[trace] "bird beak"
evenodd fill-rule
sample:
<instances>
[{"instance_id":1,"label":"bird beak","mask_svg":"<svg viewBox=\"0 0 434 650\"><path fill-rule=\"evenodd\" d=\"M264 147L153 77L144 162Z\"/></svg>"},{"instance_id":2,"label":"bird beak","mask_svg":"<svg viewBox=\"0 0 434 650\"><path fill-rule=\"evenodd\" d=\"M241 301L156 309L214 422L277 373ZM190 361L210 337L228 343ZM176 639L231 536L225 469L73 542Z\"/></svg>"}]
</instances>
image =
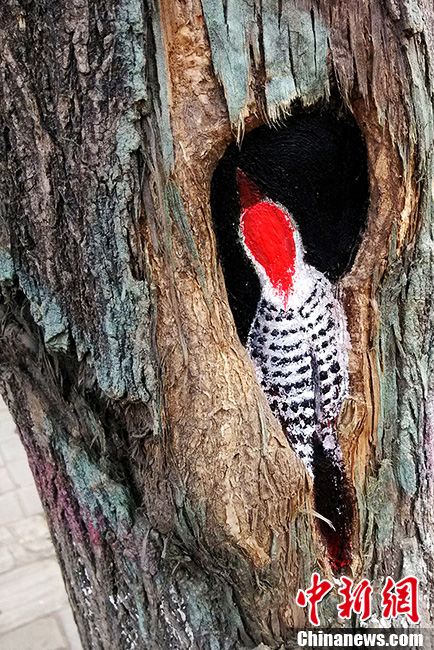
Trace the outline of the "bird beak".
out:
<instances>
[{"instance_id":1,"label":"bird beak","mask_svg":"<svg viewBox=\"0 0 434 650\"><path fill-rule=\"evenodd\" d=\"M240 201L241 212L243 212L250 207L258 203L264 199L264 195L258 187L241 169L237 168L236 175L238 190Z\"/></svg>"}]
</instances>

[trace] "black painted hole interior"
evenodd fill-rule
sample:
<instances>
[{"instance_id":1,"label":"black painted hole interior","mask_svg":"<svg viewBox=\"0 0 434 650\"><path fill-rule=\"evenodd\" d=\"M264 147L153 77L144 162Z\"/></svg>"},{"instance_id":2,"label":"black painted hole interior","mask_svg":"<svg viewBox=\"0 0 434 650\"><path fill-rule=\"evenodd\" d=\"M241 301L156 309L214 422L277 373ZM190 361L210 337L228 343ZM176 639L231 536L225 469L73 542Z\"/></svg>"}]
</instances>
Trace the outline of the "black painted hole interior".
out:
<instances>
[{"instance_id":1,"label":"black painted hole interior","mask_svg":"<svg viewBox=\"0 0 434 650\"><path fill-rule=\"evenodd\" d=\"M301 236L305 262L320 271L333 283L340 279L351 269L366 225L368 202L368 178L366 149L359 129L353 118L322 110L310 112L292 117L279 127L264 125L248 133L239 147L236 143L229 146L214 172L211 189L211 204L215 230L230 305L241 341L246 344L252 323L255 337L248 348L252 357L262 359L262 385L275 415L279 418L290 443L298 426L296 433L310 438L312 461L305 464L313 471L315 506L318 513L332 523L333 528L321 518L318 524L334 568L339 571L349 564L351 556L350 544L353 519L353 490L345 475L345 469L328 450L321 437L324 430L325 393L333 390L337 382L345 380L336 363L331 366L336 375L328 379L329 385L320 381L328 372L321 373L321 350L311 353L303 343L304 334L300 334L299 342L291 347L289 338L285 343L275 341L281 358L275 357L276 366L266 366L269 349L263 345L263 332L269 332L268 323L261 329L261 313L256 312L261 295L259 279L241 243L240 228L241 208L237 181L241 177L253 183L253 193L279 204L290 214ZM285 416L295 403L285 403L285 390L274 377L288 376L288 395L294 395L294 371L285 367L285 349L292 358L304 345L306 363L311 365L312 371L306 382L306 396L315 395L302 403L311 407L311 428L302 429L309 410L305 410L297 426ZM265 319L271 321L276 310L272 305ZM282 311L281 319L291 325L288 315ZM275 398L279 393L281 402L277 408ZM299 372L305 372L302 360ZM300 374L300 387L304 380Z\"/></svg>"}]
</instances>

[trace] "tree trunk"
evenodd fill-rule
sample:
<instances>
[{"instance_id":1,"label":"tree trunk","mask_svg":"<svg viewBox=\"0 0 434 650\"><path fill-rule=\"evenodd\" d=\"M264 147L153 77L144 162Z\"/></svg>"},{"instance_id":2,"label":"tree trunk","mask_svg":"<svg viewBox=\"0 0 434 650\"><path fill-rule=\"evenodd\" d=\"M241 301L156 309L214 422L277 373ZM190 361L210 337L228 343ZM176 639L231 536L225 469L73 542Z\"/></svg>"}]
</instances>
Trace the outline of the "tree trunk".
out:
<instances>
[{"instance_id":1,"label":"tree trunk","mask_svg":"<svg viewBox=\"0 0 434 650\"><path fill-rule=\"evenodd\" d=\"M41 496L84 647L108 649L278 647L294 628L306 625L306 613L294 603L297 590L307 585L313 570L330 573L315 526L310 482L272 415L235 329L218 261L209 204L211 174L226 145L254 126L290 113L294 104L308 106L337 94L357 119L368 148L370 183L369 224L352 269L341 283L351 337L351 394L342 417L340 437L358 501L353 537L353 576L380 580L414 573L422 581L421 617L427 628L433 621L433 479L434 403L432 325L432 286L434 279L432 186L434 13L429 0L331 0L201 0L108 0L5 0L1 10L0 178L2 207L0 222L0 388L16 421ZM322 622L338 625L332 598L322 607Z\"/></svg>"}]
</instances>

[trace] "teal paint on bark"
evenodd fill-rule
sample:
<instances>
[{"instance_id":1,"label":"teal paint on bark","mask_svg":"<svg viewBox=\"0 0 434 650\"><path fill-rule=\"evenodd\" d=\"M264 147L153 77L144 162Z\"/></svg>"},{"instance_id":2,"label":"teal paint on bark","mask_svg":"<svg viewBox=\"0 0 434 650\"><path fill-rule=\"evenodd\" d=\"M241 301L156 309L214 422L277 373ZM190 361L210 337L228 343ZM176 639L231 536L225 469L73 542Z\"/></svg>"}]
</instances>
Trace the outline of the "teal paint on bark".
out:
<instances>
[{"instance_id":1,"label":"teal paint on bark","mask_svg":"<svg viewBox=\"0 0 434 650\"><path fill-rule=\"evenodd\" d=\"M367 525L363 547L365 553L369 554L376 546L372 541L375 536L380 547L384 547L392 542L394 521L395 504L390 498L386 500L384 498L385 494L390 495L394 493L394 484L395 480L391 460L384 460L380 464L376 478L371 477L369 480L366 495L366 499Z\"/></svg>"},{"instance_id":2,"label":"teal paint on bark","mask_svg":"<svg viewBox=\"0 0 434 650\"><path fill-rule=\"evenodd\" d=\"M134 228L129 213L129 206L134 200L133 159L132 155L138 142L130 133L128 138L122 138L122 145L118 150L119 166L117 170L119 175L109 182L109 195L97 196L95 200L95 213L89 228L91 235L89 242L95 264L94 274L98 281L98 298L104 307L104 315L102 323L103 335L98 341L98 347L95 351L95 344L84 340L84 348L91 346L94 352L94 363L99 385L103 391L114 397L128 396L148 401L149 395L155 388L155 377L151 365L143 362L152 358L149 332L146 327L146 318L150 309L149 289L145 281L134 278L131 268L131 258L127 240L129 227ZM76 336L80 341L80 332Z\"/></svg>"},{"instance_id":3,"label":"teal paint on bark","mask_svg":"<svg viewBox=\"0 0 434 650\"><path fill-rule=\"evenodd\" d=\"M128 84L131 91L131 101L141 101L147 98L145 49L146 37L146 29L143 3L138 0L124 0L118 4L116 31L122 53L122 57L125 63L125 71L128 77Z\"/></svg>"},{"instance_id":4,"label":"teal paint on bark","mask_svg":"<svg viewBox=\"0 0 434 650\"><path fill-rule=\"evenodd\" d=\"M149 86L149 63L145 57L145 43L150 37L142 3L137 0L125 0L118 9L118 30L120 37L120 46L125 66L130 96L129 106L120 119L116 134L115 165L111 160L108 175L107 195L95 196L95 214L91 229L91 245L105 309L103 324L104 338L94 360L99 385L104 392L115 398L128 397L150 403L150 396L156 396L158 392L153 360L153 345L148 324L152 312L150 290L145 280L135 278L131 268L131 253L129 241L129 230L134 230L140 218L131 208L139 210L142 179L138 177L137 156L146 157L140 121L152 111L158 116L162 156L165 167L169 169L173 162L173 146L169 115L168 82L158 7L152 13L152 26L155 42L159 99L155 98L154 89ZM154 427L159 428L157 397L150 405L154 414Z\"/></svg>"},{"instance_id":5,"label":"teal paint on bark","mask_svg":"<svg viewBox=\"0 0 434 650\"><path fill-rule=\"evenodd\" d=\"M155 102L153 107L159 126L159 132L163 161L166 173L172 168L174 161L174 152L169 109L170 105L169 94L169 80L167 68L167 61L160 13L159 0L153 0L152 5L152 25L155 47L155 58L157 71L159 102Z\"/></svg>"},{"instance_id":6,"label":"teal paint on bark","mask_svg":"<svg viewBox=\"0 0 434 650\"><path fill-rule=\"evenodd\" d=\"M0 249L0 282L11 280L14 278L15 272L13 258L8 250Z\"/></svg>"},{"instance_id":7,"label":"teal paint on bark","mask_svg":"<svg viewBox=\"0 0 434 650\"><path fill-rule=\"evenodd\" d=\"M407 353L402 349L402 335L399 314L402 310L402 290L403 272L401 260L397 260L391 267L381 291L380 304L381 322L380 337L381 363L382 371L380 375L380 401L382 413L381 424L378 433L379 444L377 448L377 457L390 460L401 488L405 490L409 495L413 495L416 487L416 480L414 462L411 451L412 447L409 438L409 422L405 424L402 418L412 387L406 385L404 391L402 384L408 360L405 358ZM400 404L397 396L403 393L403 400ZM387 309L381 309L382 305L387 305ZM397 368L401 369L397 375ZM398 311L399 302L401 306Z\"/></svg>"},{"instance_id":8,"label":"teal paint on bark","mask_svg":"<svg viewBox=\"0 0 434 650\"><path fill-rule=\"evenodd\" d=\"M169 219L171 218L178 228L183 238L193 267L197 275L198 280L203 291L206 292L205 276L203 266L201 262L190 223L177 187L173 182L169 181L166 187L165 194L165 205Z\"/></svg>"},{"instance_id":9,"label":"teal paint on bark","mask_svg":"<svg viewBox=\"0 0 434 650\"><path fill-rule=\"evenodd\" d=\"M102 391L115 399L141 400L151 406L157 424L159 406L154 404L158 391L155 371L151 328L152 312L149 288L143 274L133 273L134 255L141 257L143 250L131 251L131 240L139 228L141 201L140 159L145 158L146 145L141 128L144 115L152 114L152 106L146 46L149 41L149 18L140 0L122 0L116 4L116 20L108 24L112 31L104 38L104 65L91 66L86 74L89 79L95 74L93 92L83 96L84 113L89 121L89 110L97 106L97 115L106 128L95 143L88 138L82 145L82 163L74 155L64 164L71 187L78 187L77 178L82 179L83 191L78 204L71 209L71 230L75 228L74 219L78 214L81 232L80 273L92 299L75 295L70 276L63 276L58 264L47 261L47 249L37 241L27 264L26 256L15 250L18 283L29 301L33 318L42 331L45 344L52 351L67 351L72 336L79 361L86 358ZM13 227L13 223L1 224L0 240L2 244L0 252L0 280L11 279L13 272L13 262L8 251L9 232ZM44 232L45 224L55 223L57 217L52 213L41 216L26 205L22 222L37 223L36 232ZM117 72L116 92L110 97L113 80L113 71ZM52 137L64 141L68 140L64 133L53 132ZM101 110L101 100L108 94L107 112ZM55 240L56 232L54 226L47 241ZM45 194L45 187L35 187L35 193ZM62 106L57 106L53 97L53 106L60 115ZM92 315L91 300L98 306ZM101 153L98 158L93 156L93 148ZM25 89L32 97L33 87ZM91 166L91 174L83 172Z\"/></svg>"},{"instance_id":10,"label":"teal paint on bark","mask_svg":"<svg viewBox=\"0 0 434 650\"><path fill-rule=\"evenodd\" d=\"M74 486L74 493L78 500L81 508L92 516L94 526L98 528L101 524L101 514L108 526L117 534L121 536L129 533L132 525L132 499L127 488L108 477L97 465L92 462L86 452L75 445L57 436L53 441L54 445L61 454L65 463L66 471Z\"/></svg>"},{"instance_id":11,"label":"teal paint on bark","mask_svg":"<svg viewBox=\"0 0 434 650\"><path fill-rule=\"evenodd\" d=\"M195 630L208 629L212 630L213 626L213 616L210 610L207 606L207 597L206 589L197 581L190 578L186 571L183 576L178 577L177 588L177 593L174 589L170 591L170 596L176 609L184 612L185 619L188 623L187 633L190 638L192 646L194 641L194 634ZM242 628L242 621L237 609L236 604L233 600L233 592L231 587L222 583L219 595L219 601L226 612L233 612L230 624L233 629ZM218 649L222 648L217 632L215 636L211 633L207 640L207 647Z\"/></svg>"},{"instance_id":12,"label":"teal paint on bark","mask_svg":"<svg viewBox=\"0 0 434 650\"><path fill-rule=\"evenodd\" d=\"M239 127L244 119L249 98L249 85L251 77L251 65L259 66L262 62L265 70L265 87L266 109L269 118L275 120L289 109L294 99L300 99L303 104L308 105L328 96L329 88L327 69L327 32L320 20L317 10L307 11L296 8L290 1L269 0L256 7L254 2L231 0L226 1L202 0L202 4L210 41L213 64L217 76L222 84L232 124ZM251 47L252 57L248 56Z\"/></svg>"},{"instance_id":13,"label":"teal paint on bark","mask_svg":"<svg viewBox=\"0 0 434 650\"><path fill-rule=\"evenodd\" d=\"M63 315L59 306L53 298L48 298L41 303L42 313L42 319L44 335L44 341L47 348L55 352L66 352L69 345L69 335L67 322Z\"/></svg>"},{"instance_id":14,"label":"teal paint on bark","mask_svg":"<svg viewBox=\"0 0 434 650\"><path fill-rule=\"evenodd\" d=\"M404 50L411 73L412 81L406 107L409 115L409 138L406 142L398 138L390 124L392 138L396 141L401 153L404 169L407 174L411 152L415 149L418 154L418 167L417 174L420 179L421 189L420 213L423 217L416 242L405 251L400 258L396 258L395 241L391 240L389 260L390 264L379 294L379 306L381 322L379 345L382 371L380 375L382 417L378 434L381 445L377 450L377 456L392 459L398 485L408 497L414 498L420 485L420 477L424 471L424 457L421 451L424 445L425 410L430 380L434 373L434 361L431 354L434 323L432 300L431 274L427 271L433 268L434 218L432 201L433 167L432 150L434 138L434 115L432 97L431 78L426 72L427 62L422 55L419 40L410 38ZM404 3L404 20L408 30L415 34L420 32L423 40L423 25L413 3Z\"/></svg>"},{"instance_id":15,"label":"teal paint on bark","mask_svg":"<svg viewBox=\"0 0 434 650\"><path fill-rule=\"evenodd\" d=\"M133 273L129 236L137 227L141 191L137 156L143 156L143 136L140 126L143 115L151 110L151 101L147 80L147 62L145 58L145 44L147 33L143 5L137 0L126 0L119 5L117 20L118 47L125 67L125 79L128 95L128 103L120 116L115 136L115 151L107 169L107 183L95 189L92 199L93 209L89 222L88 239L93 265L93 274L97 281L97 291L95 298L103 307L102 336L96 341L79 328L72 327L80 356L90 352L100 388L108 395L115 398L125 397L150 402L150 395L157 395L156 379L152 361L153 357L151 336L147 323L151 309L149 288L145 280L136 278Z\"/></svg>"},{"instance_id":16,"label":"teal paint on bark","mask_svg":"<svg viewBox=\"0 0 434 650\"><path fill-rule=\"evenodd\" d=\"M434 247L433 228L434 216L431 193L431 159L427 158L427 176L423 182L421 204L421 212L424 216L416 243L407 249L401 257L395 259L390 266L378 296L381 319L379 350L381 361L380 381L382 414L379 438L381 445L377 450L377 456L391 460L399 487L408 497L414 497L420 484L420 476L425 460L421 452L424 446L425 411L430 379L434 373L433 358L430 353L434 328L434 315L432 301L431 274L426 272L434 266ZM392 257L394 252L392 243ZM425 146L422 140L421 147Z\"/></svg>"},{"instance_id":17,"label":"teal paint on bark","mask_svg":"<svg viewBox=\"0 0 434 650\"><path fill-rule=\"evenodd\" d=\"M216 75L223 87L230 118L232 124L237 125L244 112L247 105L249 93L250 62L249 57L249 43L258 41L258 31L254 16L254 3L243 0L202 0L202 5L210 42L211 54Z\"/></svg>"},{"instance_id":18,"label":"teal paint on bark","mask_svg":"<svg viewBox=\"0 0 434 650\"><path fill-rule=\"evenodd\" d=\"M134 604L136 611L137 620L139 627L140 632L144 640L146 641L148 635L147 624L147 618L145 610L145 606L142 594L137 592L137 588L133 593L134 600ZM136 567L132 566L131 573L134 574Z\"/></svg>"},{"instance_id":19,"label":"teal paint on bark","mask_svg":"<svg viewBox=\"0 0 434 650\"><path fill-rule=\"evenodd\" d=\"M41 328L45 345L50 350L54 352L66 352L69 346L70 340L68 321L62 309L57 300L49 289L39 284L19 268L17 275L21 288L29 301L30 311L36 324Z\"/></svg>"},{"instance_id":20,"label":"teal paint on bark","mask_svg":"<svg viewBox=\"0 0 434 650\"><path fill-rule=\"evenodd\" d=\"M285 0L282 4L277 0L270 0L262 10L264 59L267 78L265 88L268 115L273 119L277 119L281 113L285 111L296 98L300 97L303 104L309 105L328 95L329 86L326 61L327 51L327 33L314 9L311 13L296 8L290 0ZM281 4L281 12L279 17L279 4Z\"/></svg>"},{"instance_id":21,"label":"teal paint on bark","mask_svg":"<svg viewBox=\"0 0 434 650\"><path fill-rule=\"evenodd\" d=\"M432 81L427 73L428 61L423 60L419 46L415 39L409 39L408 44L405 50L412 77L412 83L410 87L411 99L409 103L408 109L413 119L410 120L410 138L419 151L420 160L423 165L426 158L432 150L434 139L434 110L433 101L434 89L428 86L430 80ZM427 173L432 176L432 170L427 166Z\"/></svg>"}]
</instances>

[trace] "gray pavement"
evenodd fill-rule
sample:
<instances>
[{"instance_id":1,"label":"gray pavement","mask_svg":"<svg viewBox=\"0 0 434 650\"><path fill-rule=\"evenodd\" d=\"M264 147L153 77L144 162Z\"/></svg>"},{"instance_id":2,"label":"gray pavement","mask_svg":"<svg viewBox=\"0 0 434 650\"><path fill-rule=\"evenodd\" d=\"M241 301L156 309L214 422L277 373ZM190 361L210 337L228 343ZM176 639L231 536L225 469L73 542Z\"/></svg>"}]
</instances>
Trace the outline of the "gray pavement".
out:
<instances>
[{"instance_id":1,"label":"gray pavement","mask_svg":"<svg viewBox=\"0 0 434 650\"><path fill-rule=\"evenodd\" d=\"M0 650L81 650L81 646L70 608L41 505L27 461L26 455L7 409L0 398Z\"/></svg>"}]
</instances>

